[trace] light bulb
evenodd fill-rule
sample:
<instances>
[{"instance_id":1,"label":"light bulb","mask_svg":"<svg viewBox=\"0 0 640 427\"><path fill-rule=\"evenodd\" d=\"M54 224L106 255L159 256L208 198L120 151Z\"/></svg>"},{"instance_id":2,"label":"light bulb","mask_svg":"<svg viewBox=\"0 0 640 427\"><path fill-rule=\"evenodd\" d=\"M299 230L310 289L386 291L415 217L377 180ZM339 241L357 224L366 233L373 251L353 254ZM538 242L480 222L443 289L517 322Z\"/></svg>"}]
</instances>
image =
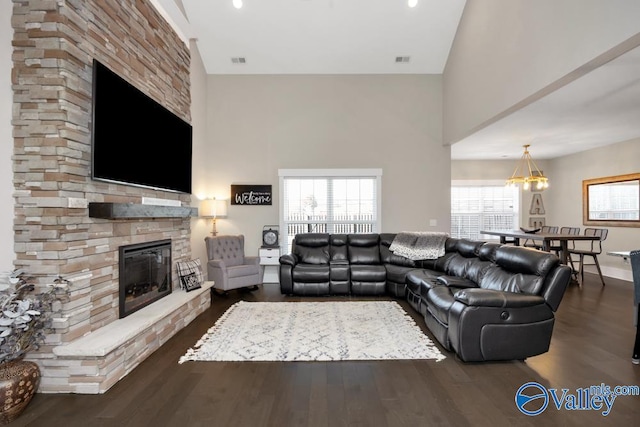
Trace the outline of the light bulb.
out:
<instances>
[{"instance_id":1,"label":"light bulb","mask_svg":"<svg viewBox=\"0 0 640 427\"><path fill-rule=\"evenodd\" d=\"M524 190L528 190L530 186L529 183L530 182L524 182L523 187Z\"/></svg>"},{"instance_id":2,"label":"light bulb","mask_svg":"<svg viewBox=\"0 0 640 427\"><path fill-rule=\"evenodd\" d=\"M417 6L418 0L408 0L408 6L411 8L413 8Z\"/></svg>"},{"instance_id":3,"label":"light bulb","mask_svg":"<svg viewBox=\"0 0 640 427\"><path fill-rule=\"evenodd\" d=\"M238 9L242 8L243 4L242 0L232 0L232 3L235 8Z\"/></svg>"},{"instance_id":4,"label":"light bulb","mask_svg":"<svg viewBox=\"0 0 640 427\"><path fill-rule=\"evenodd\" d=\"M542 189L544 186L543 182L538 182L536 186L537 189Z\"/></svg>"}]
</instances>

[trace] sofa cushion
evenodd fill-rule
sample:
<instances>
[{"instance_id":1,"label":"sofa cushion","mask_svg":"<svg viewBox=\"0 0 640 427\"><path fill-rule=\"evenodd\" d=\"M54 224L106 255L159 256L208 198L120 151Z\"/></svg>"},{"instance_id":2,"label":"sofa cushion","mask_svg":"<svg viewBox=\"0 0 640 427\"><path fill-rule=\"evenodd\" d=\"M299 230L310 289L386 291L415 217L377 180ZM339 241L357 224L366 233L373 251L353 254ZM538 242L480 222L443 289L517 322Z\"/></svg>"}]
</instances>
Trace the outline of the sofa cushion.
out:
<instances>
[{"instance_id":1,"label":"sofa cushion","mask_svg":"<svg viewBox=\"0 0 640 427\"><path fill-rule=\"evenodd\" d=\"M305 247L297 246L296 254L299 258L301 263L308 264L325 265L329 263L329 254L328 247Z\"/></svg>"},{"instance_id":2,"label":"sofa cushion","mask_svg":"<svg viewBox=\"0 0 640 427\"><path fill-rule=\"evenodd\" d=\"M227 269L228 277L230 278L248 276L252 275L259 274L260 270L260 265L256 264L249 265L243 265L228 267Z\"/></svg>"},{"instance_id":3,"label":"sofa cushion","mask_svg":"<svg viewBox=\"0 0 640 427\"><path fill-rule=\"evenodd\" d=\"M476 283L468 279L462 277L450 276L446 276L445 275L437 277L437 281L445 286L451 287L462 288L477 288L478 286Z\"/></svg>"},{"instance_id":4,"label":"sofa cushion","mask_svg":"<svg viewBox=\"0 0 640 427\"><path fill-rule=\"evenodd\" d=\"M384 266L380 265L351 265L351 280L361 282L384 282L386 279L386 271Z\"/></svg>"},{"instance_id":5,"label":"sofa cushion","mask_svg":"<svg viewBox=\"0 0 640 427\"><path fill-rule=\"evenodd\" d=\"M497 249L501 247L502 245L498 243L485 243L478 248L478 258L483 261L495 262L496 253Z\"/></svg>"},{"instance_id":6,"label":"sofa cushion","mask_svg":"<svg viewBox=\"0 0 640 427\"><path fill-rule=\"evenodd\" d=\"M406 274L406 279L405 283L406 283L408 289L415 294L420 295L420 287L422 282L425 278L429 276L428 270L414 270Z\"/></svg>"},{"instance_id":7,"label":"sofa cushion","mask_svg":"<svg viewBox=\"0 0 640 427\"><path fill-rule=\"evenodd\" d=\"M456 251L462 256L466 258L477 257L479 249L485 242L473 241L466 239L459 239L456 244Z\"/></svg>"},{"instance_id":8,"label":"sofa cushion","mask_svg":"<svg viewBox=\"0 0 640 427\"><path fill-rule=\"evenodd\" d=\"M386 279L391 282L398 283L402 283L402 284L406 283L406 278L408 273L417 269L414 267L409 267L390 264L385 264L386 272Z\"/></svg>"},{"instance_id":9,"label":"sofa cushion","mask_svg":"<svg viewBox=\"0 0 640 427\"><path fill-rule=\"evenodd\" d=\"M478 259L465 257L460 254L454 254L450 259L446 267L445 272L449 275L460 277L466 277L467 271L472 263Z\"/></svg>"},{"instance_id":10,"label":"sofa cushion","mask_svg":"<svg viewBox=\"0 0 640 427\"><path fill-rule=\"evenodd\" d=\"M298 258L300 263L307 264L328 264L330 259L329 250L329 234L323 233L307 233L305 234L300 234L295 237L293 248L293 252Z\"/></svg>"},{"instance_id":11,"label":"sofa cushion","mask_svg":"<svg viewBox=\"0 0 640 427\"><path fill-rule=\"evenodd\" d=\"M348 237L348 252L350 264L355 265L361 264L372 265L381 265L379 243L379 235L375 234L350 234Z\"/></svg>"},{"instance_id":12,"label":"sofa cushion","mask_svg":"<svg viewBox=\"0 0 640 427\"><path fill-rule=\"evenodd\" d=\"M517 292L522 292L537 295L541 292L547 274L559 264L559 259L555 255L545 252L520 247L502 246L496 250L496 263L485 272L479 284L481 288Z\"/></svg>"},{"instance_id":13,"label":"sofa cushion","mask_svg":"<svg viewBox=\"0 0 640 427\"><path fill-rule=\"evenodd\" d=\"M439 258L434 261L436 262L430 263L425 261L424 264L425 267L435 271L445 272L450 261L454 258L458 256L458 252L447 252L444 256Z\"/></svg>"},{"instance_id":14,"label":"sofa cushion","mask_svg":"<svg viewBox=\"0 0 640 427\"><path fill-rule=\"evenodd\" d=\"M348 261L348 240L346 234L332 234L330 238L330 243L331 247L330 251L331 261Z\"/></svg>"},{"instance_id":15,"label":"sofa cushion","mask_svg":"<svg viewBox=\"0 0 640 427\"><path fill-rule=\"evenodd\" d=\"M436 287L439 287L444 286L442 283L437 280L439 276L435 276L433 277L428 277L423 280L420 284L420 295L425 301L426 299L428 294L430 290Z\"/></svg>"},{"instance_id":16,"label":"sofa cushion","mask_svg":"<svg viewBox=\"0 0 640 427\"><path fill-rule=\"evenodd\" d=\"M444 286L442 283L438 282L438 278L442 274L436 271L423 269L424 270L413 270L407 274L406 283L408 288L413 292L426 298L427 292L432 288L438 286Z\"/></svg>"},{"instance_id":17,"label":"sofa cushion","mask_svg":"<svg viewBox=\"0 0 640 427\"><path fill-rule=\"evenodd\" d=\"M328 265L299 264L293 269L292 273L292 277L295 282L329 282L330 278L330 269Z\"/></svg>"},{"instance_id":18,"label":"sofa cushion","mask_svg":"<svg viewBox=\"0 0 640 427\"><path fill-rule=\"evenodd\" d=\"M392 244L396 234L389 233L380 234L380 250L381 262L385 264L389 264L407 267L419 267L418 263L408 258L401 256L395 254L389 250L390 245Z\"/></svg>"}]
</instances>

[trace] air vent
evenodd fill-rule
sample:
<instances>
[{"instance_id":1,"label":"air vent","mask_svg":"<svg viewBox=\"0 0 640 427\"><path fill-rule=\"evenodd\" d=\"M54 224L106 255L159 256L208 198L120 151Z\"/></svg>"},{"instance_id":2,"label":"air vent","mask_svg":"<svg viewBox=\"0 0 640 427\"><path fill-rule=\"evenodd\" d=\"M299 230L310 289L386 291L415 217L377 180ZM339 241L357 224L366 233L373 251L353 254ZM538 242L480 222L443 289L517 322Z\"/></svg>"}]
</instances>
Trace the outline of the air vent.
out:
<instances>
[{"instance_id":1,"label":"air vent","mask_svg":"<svg viewBox=\"0 0 640 427\"><path fill-rule=\"evenodd\" d=\"M246 62L246 58L244 57L232 57L231 60L232 63L235 64L245 64Z\"/></svg>"},{"instance_id":2,"label":"air vent","mask_svg":"<svg viewBox=\"0 0 640 427\"><path fill-rule=\"evenodd\" d=\"M410 61L410 56L398 56L396 57L395 58L395 62L398 63L409 63Z\"/></svg>"}]
</instances>

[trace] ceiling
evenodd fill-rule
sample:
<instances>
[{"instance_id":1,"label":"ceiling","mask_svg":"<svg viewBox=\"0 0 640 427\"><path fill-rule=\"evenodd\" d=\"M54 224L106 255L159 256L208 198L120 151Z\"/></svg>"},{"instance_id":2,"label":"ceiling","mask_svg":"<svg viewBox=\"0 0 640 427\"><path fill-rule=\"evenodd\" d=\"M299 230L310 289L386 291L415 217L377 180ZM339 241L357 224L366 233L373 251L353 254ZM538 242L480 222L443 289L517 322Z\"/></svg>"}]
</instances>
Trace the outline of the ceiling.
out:
<instances>
[{"instance_id":1,"label":"ceiling","mask_svg":"<svg viewBox=\"0 0 640 427\"><path fill-rule=\"evenodd\" d=\"M530 153L536 159L550 159L640 137L640 48L635 48L535 102L530 104L495 123L452 145L451 152L452 159L485 159L518 158L523 154L522 144L531 144Z\"/></svg>"},{"instance_id":2,"label":"ceiling","mask_svg":"<svg viewBox=\"0 0 640 427\"><path fill-rule=\"evenodd\" d=\"M410 8L405 0L245 0L242 9L233 8L232 0L152 0L161 4L169 18L180 30L185 39L196 39L207 74L442 74L466 0L419 0L416 8ZM452 145L452 159L483 159L520 158L523 144L531 144L530 150L534 159L549 159L640 137L640 48L636 48L462 140ZM408 62L396 62L397 56L410 57ZM238 58L245 58L245 63L239 63Z\"/></svg>"},{"instance_id":3,"label":"ceiling","mask_svg":"<svg viewBox=\"0 0 640 427\"><path fill-rule=\"evenodd\" d=\"M232 0L182 0L186 16L197 40L198 47L208 74L424 74L441 74L444 68L466 0L419 0L416 7L410 8L406 0L245 0L242 9L233 8ZM410 56L409 62L395 63L397 56ZM245 64L233 63L232 58L246 58Z\"/></svg>"}]
</instances>

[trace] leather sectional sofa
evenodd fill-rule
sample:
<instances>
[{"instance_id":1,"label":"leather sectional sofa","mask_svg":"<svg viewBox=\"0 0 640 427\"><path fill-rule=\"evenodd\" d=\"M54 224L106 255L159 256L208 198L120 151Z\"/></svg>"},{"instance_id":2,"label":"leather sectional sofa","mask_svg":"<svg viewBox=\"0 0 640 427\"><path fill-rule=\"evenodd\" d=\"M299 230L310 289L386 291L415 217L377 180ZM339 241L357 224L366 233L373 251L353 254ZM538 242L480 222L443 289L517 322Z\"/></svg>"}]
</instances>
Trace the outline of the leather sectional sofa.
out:
<instances>
[{"instance_id":1,"label":"leather sectional sofa","mask_svg":"<svg viewBox=\"0 0 640 427\"><path fill-rule=\"evenodd\" d=\"M537 355L548 351L554 323L554 317L570 279L570 268L561 264L555 255L527 248L450 238L446 239L444 256L431 260L414 261L394 254L388 249L396 234L325 234L312 233L297 235L293 242L292 253L280 257L280 284L282 293L292 295L389 295L407 300L411 306L423 316L427 326L443 347L456 353L462 361L518 360Z\"/></svg>"}]
</instances>

